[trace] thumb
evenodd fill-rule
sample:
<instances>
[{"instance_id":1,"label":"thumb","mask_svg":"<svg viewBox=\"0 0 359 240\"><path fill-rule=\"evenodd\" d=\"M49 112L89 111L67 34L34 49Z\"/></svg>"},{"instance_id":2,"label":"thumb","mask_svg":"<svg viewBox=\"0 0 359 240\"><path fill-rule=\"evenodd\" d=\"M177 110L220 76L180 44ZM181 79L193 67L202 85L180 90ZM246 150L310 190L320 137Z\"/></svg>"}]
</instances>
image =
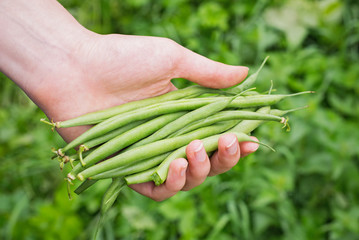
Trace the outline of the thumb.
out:
<instances>
[{"instance_id":1,"label":"thumb","mask_svg":"<svg viewBox=\"0 0 359 240\"><path fill-rule=\"evenodd\" d=\"M243 66L234 66L225 64L211 60L198 54L183 47L178 59L177 68L177 77L187 79L198 84L206 87L217 88L225 88L233 86L239 83L244 80L248 73L248 68Z\"/></svg>"}]
</instances>

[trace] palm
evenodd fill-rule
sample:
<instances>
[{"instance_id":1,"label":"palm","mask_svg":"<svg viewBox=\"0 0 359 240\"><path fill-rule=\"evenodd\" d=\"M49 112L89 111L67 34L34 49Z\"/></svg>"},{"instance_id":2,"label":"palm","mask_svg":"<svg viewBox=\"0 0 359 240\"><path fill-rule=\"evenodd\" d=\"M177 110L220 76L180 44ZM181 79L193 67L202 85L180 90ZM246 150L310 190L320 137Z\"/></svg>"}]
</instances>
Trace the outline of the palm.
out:
<instances>
[{"instance_id":1,"label":"palm","mask_svg":"<svg viewBox=\"0 0 359 240\"><path fill-rule=\"evenodd\" d=\"M183 77L208 87L228 87L243 79L247 73L246 69L222 64L209 60L182 47L167 39L150 37L115 35L95 37L92 42L88 42L79 49L76 63L70 71L71 76L62 76L62 81L57 95L65 94L71 96L70 100L54 101L45 108L45 112L55 121L69 119L90 112L136 100L156 96L175 89L170 80L176 77ZM227 155L225 146L237 139L233 136L228 136L219 141L220 151L213 156L210 163L207 155L205 161L198 161L193 152L198 151L199 143L195 141L188 146L188 164L186 159L178 159L172 162L166 184L156 187L151 183L147 183L131 186L137 191L156 200L162 200L171 196L181 189L188 190L202 183L208 175L215 175L227 171L238 161L240 154L238 143L236 143L237 149L235 155ZM83 126L66 129L60 129L59 132L67 142L72 140L90 127ZM245 145L241 146L243 155L255 149L246 150ZM200 151L206 155L202 146ZM184 176L183 171L187 171Z\"/></svg>"},{"instance_id":2,"label":"palm","mask_svg":"<svg viewBox=\"0 0 359 240\"><path fill-rule=\"evenodd\" d=\"M82 53L85 57L80 58L86 60L81 63L85 71L78 79L66 78L72 81L68 84L80 86L69 88L66 83L66 96L71 96L71 101L64 102L61 105L62 111L56 111L56 115L48 114L53 120L64 120L91 112L132 101L147 98L165 93L175 89L170 80L175 76L173 60L169 48L176 48L168 40L148 37L138 37L118 35L112 35L100 38L84 47ZM66 141L70 141L89 127L78 127L69 129L60 129L59 132Z\"/></svg>"}]
</instances>

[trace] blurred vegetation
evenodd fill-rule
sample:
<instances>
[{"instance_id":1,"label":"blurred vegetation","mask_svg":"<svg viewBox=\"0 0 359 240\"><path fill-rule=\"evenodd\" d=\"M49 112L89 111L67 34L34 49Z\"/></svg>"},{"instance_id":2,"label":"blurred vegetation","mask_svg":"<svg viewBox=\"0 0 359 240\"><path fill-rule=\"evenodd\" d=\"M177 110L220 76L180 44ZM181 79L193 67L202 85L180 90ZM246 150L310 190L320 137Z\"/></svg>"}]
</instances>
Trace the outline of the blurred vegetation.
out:
<instances>
[{"instance_id":1,"label":"blurred vegetation","mask_svg":"<svg viewBox=\"0 0 359 240\"><path fill-rule=\"evenodd\" d=\"M359 239L359 35L359 5L357 1L326 0L318 1L303 0L273 1L266 0L250 1L219 0L214 1L164 0L97 0L93 1L63 0L61 2L79 22L89 29L102 34L115 33L169 37L188 48L212 59L229 64L241 64L255 69L267 54L271 57L261 74L257 85L260 90L268 90L271 79L279 93L287 93L313 89L317 94L289 99L279 105L283 108L290 108L309 104L309 108L290 115L292 131L287 133L275 124L265 124L254 133L257 137L275 147L278 152L272 153L263 148L256 153L241 160L239 164L227 173L207 179L204 184L188 192L182 192L162 203L157 203L127 189L110 212L102 235L103 239L277 239L299 240L331 239L350 240ZM50 160L50 147L62 144L62 140L38 121L44 114L4 75L0 75L0 231L0 239L87 239L91 236L102 194L108 186L104 182L72 200L68 200L64 181L57 162ZM187 86L187 81L179 79L174 82L180 87Z\"/></svg>"}]
</instances>

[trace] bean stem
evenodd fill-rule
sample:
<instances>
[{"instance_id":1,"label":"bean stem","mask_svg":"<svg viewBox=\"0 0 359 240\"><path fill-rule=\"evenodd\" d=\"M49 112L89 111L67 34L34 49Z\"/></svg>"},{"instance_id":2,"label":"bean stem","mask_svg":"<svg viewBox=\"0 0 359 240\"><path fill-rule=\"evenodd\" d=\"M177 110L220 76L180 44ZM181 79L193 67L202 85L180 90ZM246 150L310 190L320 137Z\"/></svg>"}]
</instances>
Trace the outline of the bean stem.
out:
<instances>
[{"instance_id":1,"label":"bean stem","mask_svg":"<svg viewBox=\"0 0 359 240\"><path fill-rule=\"evenodd\" d=\"M234 87L227 90L225 91L236 94L237 93L241 92L249 88L254 84L258 77L259 73L262 69L267 60L268 60L269 56L267 56L264 60L261 65L255 73L251 74L248 78L238 85Z\"/></svg>"}]
</instances>

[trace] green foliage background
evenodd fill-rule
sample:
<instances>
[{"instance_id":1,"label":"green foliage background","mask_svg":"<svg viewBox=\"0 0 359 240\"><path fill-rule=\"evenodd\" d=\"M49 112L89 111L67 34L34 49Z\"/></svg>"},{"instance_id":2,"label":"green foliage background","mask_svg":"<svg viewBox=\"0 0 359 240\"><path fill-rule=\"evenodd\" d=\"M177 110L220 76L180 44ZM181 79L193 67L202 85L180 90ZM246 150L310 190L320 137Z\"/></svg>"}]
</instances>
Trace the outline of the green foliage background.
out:
<instances>
[{"instance_id":1,"label":"green foliage background","mask_svg":"<svg viewBox=\"0 0 359 240\"><path fill-rule=\"evenodd\" d=\"M308 109L290 115L292 131L286 134L279 125L267 123L254 132L258 138L276 148L277 152L273 153L263 148L244 159L228 173L207 179L204 184L188 192L182 192L167 201L157 203L127 189L110 212L102 235L103 239L284 239L292 240L313 239L359 239L359 5L357 1L326 0L318 1L303 0L275 1L264 0L254 1L219 0L215 1L161 0L97 0L93 1L63 0L61 2L82 25L98 33L117 33L168 37L192 50L215 60L230 64L246 65L255 69L267 54L271 58L261 74L257 86L262 91L269 89L271 79L279 93L288 93L313 89L317 94L289 99L279 105L284 109L310 104ZM108 183L102 183L70 201L67 197L66 186L56 161L50 161L50 148L64 142L38 120L45 115L10 81L0 74L0 213L1 239L88 239L92 233L102 195ZM183 80L175 80L176 86L183 87L189 83Z\"/></svg>"}]
</instances>

